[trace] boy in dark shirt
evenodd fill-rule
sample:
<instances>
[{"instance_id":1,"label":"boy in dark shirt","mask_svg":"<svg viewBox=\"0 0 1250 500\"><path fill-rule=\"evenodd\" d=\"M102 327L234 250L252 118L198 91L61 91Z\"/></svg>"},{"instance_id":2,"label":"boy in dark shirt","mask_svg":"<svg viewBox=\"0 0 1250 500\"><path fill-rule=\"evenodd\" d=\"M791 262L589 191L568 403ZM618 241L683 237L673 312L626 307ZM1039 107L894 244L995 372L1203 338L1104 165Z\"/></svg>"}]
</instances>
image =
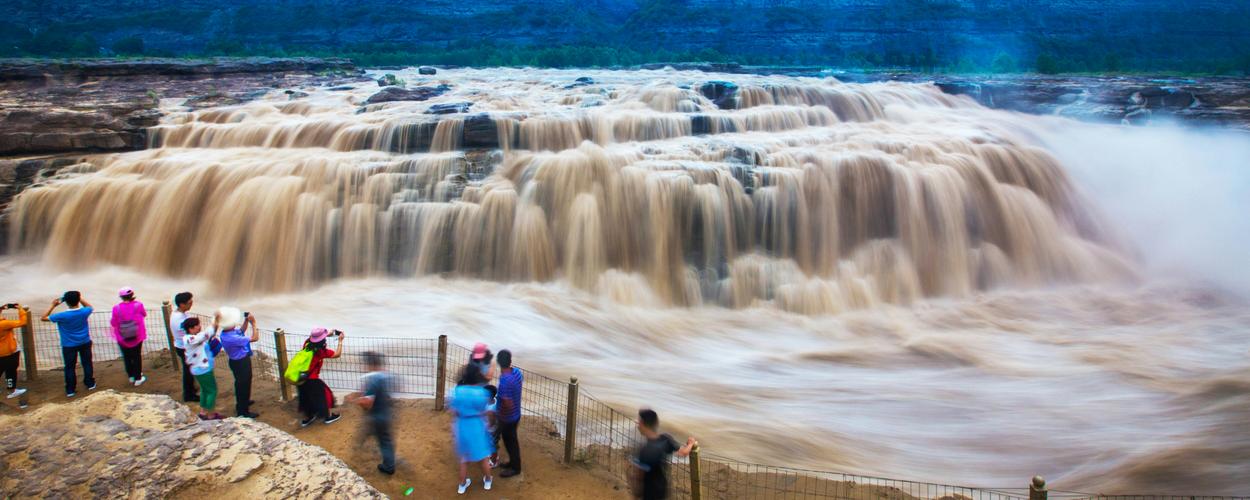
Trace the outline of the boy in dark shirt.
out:
<instances>
[{"instance_id":1,"label":"boy in dark shirt","mask_svg":"<svg viewBox=\"0 0 1250 500\"><path fill-rule=\"evenodd\" d=\"M366 352L364 356L369 373L362 377L363 393L351 393L345 398L348 402L357 404L367 411L367 430L377 438L382 457L382 463L378 465L378 470L389 475L395 473L395 451L391 428L393 420L391 389L391 375L384 371L382 356L375 352Z\"/></svg>"},{"instance_id":2,"label":"boy in dark shirt","mask_svg":"<svg viewBox=\"0 0 1250 500\"><path fill-rule=\"evenodd\" d=\"M667 471L670 455L675 453L680 457L688 456L697 444L695 438L689 437L684 446L679 446L672 436L666 433L662 434L658 431L659 420L656 412L649 409L641 409L639 413L638 429L647 442L641 446L633 460L634 466L632 482L634 497L646 500L662 500L668 498L669 489Z\"/></svg>"}]
</instances>

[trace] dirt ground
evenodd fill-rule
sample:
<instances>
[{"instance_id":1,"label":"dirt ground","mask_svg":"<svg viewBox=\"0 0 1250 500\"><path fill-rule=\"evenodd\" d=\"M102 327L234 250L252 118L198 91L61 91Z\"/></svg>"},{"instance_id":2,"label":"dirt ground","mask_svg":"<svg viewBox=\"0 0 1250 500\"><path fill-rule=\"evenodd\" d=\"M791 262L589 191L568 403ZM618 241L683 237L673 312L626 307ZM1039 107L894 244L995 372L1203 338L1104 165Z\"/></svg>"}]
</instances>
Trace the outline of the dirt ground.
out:
<instances>
[{"instance_id":1,"label":"dirt ground","mask_svg":"<svg viewBox=\"0 0 1250 500\"><path fill-rule=\"evenodd\" d=\"M449 414L433 410L433 400L402 400L398 402L394 432L397 446L397 473L390 477L375 469L380 460L375 440L365 440L363 410L350 404L333 410L343 414L343 419L328 425L319 422L300 429L296 401L281 402L278 382L257 376L254 380L252 410L261 414L259 420L311 444L320 446L345 462L378 490L394 498L402 498L409 487L414 488L409 498L434 499L457 497L457 460L452 447ZM474 483L463 498L570 499L595 498L630 498L622 478L611 477L600 471L562 464L563 443L550 435L550 424L526 416L522 421L520 439L525 465L524 474L510 478L496 477L492 491L481 490L480 473L469 471ZM120 359L94 363L98 390L103 389L167 395L181 402L181 375L172 368L166 351L145 354L144 367L148 381L140 387L129 386ZM28 389L29 409L19 411L15 399L0 400L0 413L11 415L20 411L31 411L46 402L65 402L63 371L56 369L39 371L38 380L18 384ZM223 360L216 369L219 392L217 410L226 416L234 413L233 379ZM80 397L86 391L82 384L80 366L78 387ZM345 393L339 392L335 396L341 403Z\"/></svg>"}]
</instances>

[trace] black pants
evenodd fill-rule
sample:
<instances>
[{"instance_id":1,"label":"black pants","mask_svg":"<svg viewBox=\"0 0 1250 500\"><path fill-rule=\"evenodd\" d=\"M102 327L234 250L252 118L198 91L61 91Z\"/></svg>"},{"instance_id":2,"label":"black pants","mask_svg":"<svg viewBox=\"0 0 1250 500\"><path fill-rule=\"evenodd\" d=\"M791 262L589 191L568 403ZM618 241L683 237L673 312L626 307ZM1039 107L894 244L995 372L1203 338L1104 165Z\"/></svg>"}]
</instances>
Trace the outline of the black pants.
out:
<instances>
[{"instance_id":1,"label":"black pants","mask_svg":"<svg viewBox=\"0 0 1250 500\"><path fill-rule=\"evenodd\" d=\"M16 388L16 384L20 357L20 351L16 351L12 354L7 356L0 357L0 371L2 371L6 382L6 388L12 390Z\"/></svg>"},{"instance_id":2,"label":"black pants","mask_svg":"<svg viewBox=\"0 0 1250 500\"><path fill-rule=\"evenodd\" d=\"M139 380L142 376L142 341L134 347L120 347L122 354L125 371L130 379Z\"/></svg>"},{"instance_id":3,"label":"black pants","mask_svg":"<svg viewBox=\"0 0 1250 500\"><path fill-rule=\"evenodd\" d=\"M182 389L184 402L198 398L194 375L190 373L188 365L186 364L185 349L181 348L174 348L180 362L182 373Z\"/></svg>"},{"instance_id":4,"label":"black pants","mask_svg":"<svg viewBox=\"0 0 1250 500\"><path fill-rule=\"evenodd\" d=\"M376 438L378 443L382 458L381 466L387 470L393 472L395 468L395 449L389 421L382 421L370 418L368 421L369 430Z\"/></svg>"},{"instance_id":5,"label":"black pants","mask_svg":"<svg viewBox=\"0 0 1250 500\"><path fill-rule=\"evenodd\" d=\"M251 398L252 372L251 359L250 355L238 360L229 360L229 365L235 380L234 386L236 402L236 415L242 415L249 412L249 406Z\"/></svg>"},{"instance_id":6,"label":"black pants","mask_svg":"<svg viewBox=\"0 0 1250 500\"><path fill-rule=\"evenodd\" d=\"M511 469L517 472L521 472L522 468L521 456L519 448L518 435L518 431L519 420L509 423L500 421L498 427L508 455L508 461L502 466Z\"/></svg>"},{"instance_id":7,"label":"black pants","mask_svg":"<svg viewBox=\"0 0 1250 500\"><path fill-rule=\"evenodd\" d=\"M83 366L84 377L83 382L87 387L91 387L95 386L95 381L93 375L92 352L92 342L87 343L79 346L69 347L62 347L65 381L65 386L67 394L76 392L76 368L78 360L81 359Z\"/></svg>"},{"instance_id":8,"label":"black pants","mask_svg":"<svg viewBox=\"0 0 1250 500\"><path fill-rule=\"evenodd\" d=\"M309 379L297 386L299 409L306 418L321 417L323 420L329 418L329 411L331 404L327 399L327 387L324 382L319 379Z\"/></svg>"}]
</instances>

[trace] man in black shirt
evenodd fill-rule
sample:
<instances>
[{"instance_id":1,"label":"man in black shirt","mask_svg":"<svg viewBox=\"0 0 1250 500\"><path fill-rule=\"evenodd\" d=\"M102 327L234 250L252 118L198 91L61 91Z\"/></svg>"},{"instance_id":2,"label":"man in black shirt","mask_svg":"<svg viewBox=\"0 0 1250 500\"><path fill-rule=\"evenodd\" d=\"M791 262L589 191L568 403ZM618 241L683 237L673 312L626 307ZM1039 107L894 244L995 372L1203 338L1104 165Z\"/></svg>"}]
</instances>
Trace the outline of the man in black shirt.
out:
<instances>
[{"instance_id":1,"label":"man in black shirt","mask_svg":"<svg viewBox=\"0 0 1250 500\"><path fill-rule=\"evenodd\" d=\"M662 434L658 431L659 421L657 413L649 409L641 409L639 413L638 429L646 439L646 443L641 446L633 460L635 466L631 480L634 496L646 500L662 500L668 498L669 489L667 475L669 456L674 453L681 457L688 456L697 443L694 437L689 437L684 446L679 446L672 436L666 433Z\"/></svg>"}]
</instances>

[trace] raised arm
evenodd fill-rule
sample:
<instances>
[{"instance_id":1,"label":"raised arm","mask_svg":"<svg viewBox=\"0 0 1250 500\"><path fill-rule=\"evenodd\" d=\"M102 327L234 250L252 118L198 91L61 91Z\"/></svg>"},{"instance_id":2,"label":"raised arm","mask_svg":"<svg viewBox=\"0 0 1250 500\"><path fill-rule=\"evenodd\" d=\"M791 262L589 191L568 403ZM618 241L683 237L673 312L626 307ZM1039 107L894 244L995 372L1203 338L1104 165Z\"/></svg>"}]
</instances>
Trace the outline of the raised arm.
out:
<instances>
[{"instance_id":1,"label":"raised arm","mask_svg":"<svg viewBox=\"0 0 1250 500\"><path fill-rule=\"evenodd\" d=\"M41 318L41 320L46 322L50 321L49 317L55 309L61 302L59 298L53 299L49 308Z\"/></svg>"},{"instance_id":2,"label":"raised arm","mask_svg":"<svg viewBox=\"0 0 1250 500\"><path fill-rule=\"evenodd\" d=\"M10 330L16 328L26 325L29 319L29 315L26 310L18 306L16 308L19 316L17 320L0 319L0 329ZM5 308L0 307L0 311Z\"/></svg>"},{"instance_id":3,"label":"raised arm","mask_svg":"<svg viewBox=\"0 0 1250 500\"><path fill-rule=\"evenodd\" d=\"M338 358L342 356L344 347L344 342L345 334L341 333L338 336L337 346L335 350L335 355L330 357L330 359Z\"/></svg>"},{"instance_id":4,"label":"raised arm","mask_svg":"<svg viewBox=\"0 0 1250 500\"><path fill-rule=\"evenodd\" d=\"M256 322L255 315L249 315L247 321L245 325L245 330L247 326L246 324L250 324L252 332L252 334L250 338L250 342L257 342L259 339L259 331L256 326Z\"/></svg>"}]
</instances>

